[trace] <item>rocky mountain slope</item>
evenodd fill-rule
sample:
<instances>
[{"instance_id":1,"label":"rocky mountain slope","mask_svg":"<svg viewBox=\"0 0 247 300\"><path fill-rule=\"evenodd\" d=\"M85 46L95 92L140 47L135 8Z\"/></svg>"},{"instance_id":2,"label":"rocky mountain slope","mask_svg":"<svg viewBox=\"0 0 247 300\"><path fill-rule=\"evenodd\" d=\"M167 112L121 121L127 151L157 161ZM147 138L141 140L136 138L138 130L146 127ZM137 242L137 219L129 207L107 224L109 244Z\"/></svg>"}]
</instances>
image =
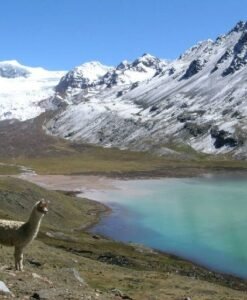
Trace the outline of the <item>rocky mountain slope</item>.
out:
<instances>
[{"instance_id":1,"label":"rocky mountain slope","mask_svg":"<svg viewBox=\"0 0 247 300\"><path fill-rule=\"evenodd\" d=\"M225 35L218 37L215 41L209 40L199 43L187 51L176 60L168 62L161 61L150 55L145 55L130 64L126 62L121 63L118 67L109 71L99 80L82 88L81 92L77 93L72 100L72 104L45 125L50 134L58 135L65 138L108 146L141 150L155 150L162 154L171 153L171 145L186 144L197 151L213 154L230 153L237 157L246 157L247 153L246 139L247 119L247 112L246 97L247 89L245 85L247 77L247 22L239 22L232 30Z\"/></svg>"},{"instance_id":2,"label":"rocky mountain slope","mask_svg":"<svg viewBox=\"0 0 247 300\"><path fill-rule=\"evenodd\" d=\"M72 70L63 76L57 85L53 87L53 91L35 106L37 110L24 118L33 117L42 111L60 108L54 116L44 124L44 128L48 134L54 135L74 141L84 142L123 149L142 150L148 150L160 154L175 154L178 146L184 145L187 151L194 151L212 154L228 154L237 158L247 158L247 110L246 99L247 89L245 85L247 77L247 22L239 22L233 29L226 34L218 37L215 41L207 40L199 43L191 48L177 59L172 61L165 61L146 53L131 63L126 61L121 62L117 67L108 67L96 62L87 63ZM16 117L23 120L23 116L18 116L14 109L9 109L10 115L5 110L5 118ZM29 75L21 68L17 72L22 80L27 79ZM1 71L0 80L5 80L6 72ZM18 77L15 72L8 72L6 76Z\"/></svg>"}]
</instances>

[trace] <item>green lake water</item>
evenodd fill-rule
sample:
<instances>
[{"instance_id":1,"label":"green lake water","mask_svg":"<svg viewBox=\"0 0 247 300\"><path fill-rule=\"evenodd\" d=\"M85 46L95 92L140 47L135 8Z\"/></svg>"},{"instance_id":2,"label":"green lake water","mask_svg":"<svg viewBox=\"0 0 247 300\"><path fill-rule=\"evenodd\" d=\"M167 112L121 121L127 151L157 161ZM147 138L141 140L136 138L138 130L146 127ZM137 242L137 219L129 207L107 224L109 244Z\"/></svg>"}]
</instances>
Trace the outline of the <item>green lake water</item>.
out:
<instances>
[{"instance_id":1,"label":"green lake water","mask_svg":"<svg viewBox=\"0 0 247 300\"><path fill-rule=\"evenodd\" d=\"M208 176L198 178L116 181L116 189L103 191L94 197L110 206L112 210L111 214L103 218L99 224L92 230L120 241L140 243L188 259L217 271L228 273L242 277L247 279L247 177L241 176Z\"/></svg>"}]
</instances>

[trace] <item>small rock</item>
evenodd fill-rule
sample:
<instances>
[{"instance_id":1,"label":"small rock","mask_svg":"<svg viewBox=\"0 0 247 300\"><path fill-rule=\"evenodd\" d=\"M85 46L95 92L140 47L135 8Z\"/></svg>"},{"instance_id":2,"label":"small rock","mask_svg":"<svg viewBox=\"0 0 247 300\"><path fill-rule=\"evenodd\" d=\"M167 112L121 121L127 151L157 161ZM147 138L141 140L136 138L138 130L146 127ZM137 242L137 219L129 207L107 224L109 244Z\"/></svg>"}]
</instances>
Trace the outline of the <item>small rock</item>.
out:
<instances>
[{"instance_id":1,"label":"small rock","mask_svg":"<svg viewBox=\"0 0 247 300\"><path fill-rule=\"evenodd\" d=\"M93 235L92 238L99 240L100 238L101 237L97 235Z\"/></svg>"},{"instance_id":2,"label":"small rock","mask_svg":"<svg viewBox=\"0 0 247 300\"><path fill-rule=\"evenodd\" d=\"M110 290L112 291L111 292L116 296L120 296L121 298L123 295L122 291L118 289L114 288Z\"/></svg>"},{"instance_id":3,"label":"small rock","mask_svg":"<svg viewBox=\"0 0 247 300\"><path fill-rule=\"evenodd\" d=\"M112 289L111 290L111 291L115 296L120 297L123 299L132 300L132 298L125 294L120 290L115 288L114 288Z\"/></svg>"},{"instance_id":4,"label":"small rock","mask_svg":"<svg viewBox=\"0 0 247 300\"><path fill-rule=\"evenodd\" d=\"M41 299L39 294L38 293L34 293L31 297L31 299L36 299L40 300Z\"/></svg>"},{"instance_id":5,"label":"small rock","mask_svg":"<svg viewBox=\"0 0 247 300\"><path fill-rule=\"evenodd\" d=\"M10 291L3 281L0 281L0 294L4 295L5 293L5 295L9 294L10 296L11 292Z\"/></svg>"},{"instance_id":6,"label":"small rock","mask_svg":"<svg viewBox=\"0 0 247 300\"><path fill-rule=\"evenodd\" d=\"M32 259L29 259L28 261L30 264L35 266L36 267L40 267L42 264L39 262Z\"/></svg>"},{"instance_id":7,"label":"small rock","mask_svg":"<svg viewBox=\"0 0 247 300\"><path fill-rule=\"evenodd\" d=\"M53 284L50 280L45 277L43 277L35 273L32 273L32 277L36 279L42 280L42 281L51 285Z\"/></svg>"},{"instance_id":8,"label":"small rock","mask_svg":"<svg viewBox=\"0 0 247 300\"><path fill-rule=\"evenodd\" d=\"M74 278L78 281L80 286L87 286L87 283L85 281L80 275L77 269L73 268L69 268L67 269L67 268L63 270L65 270L71 274L72 274Z\"/></svg>"},{"instance_id":9,"label":"small rock","mask_svg":"<svg viewBox=\"0 0 247 300\"><path fill-rule=\"evenodd\" d=\"M36 292L29 298L32 299L45 300L56 299L65 299L61 297L67 294L67 290L61 289L50 288L48 289L43 289Z\"/></svg>"},{"instance_id":10,"label":"small rock","mask_svg":"<svg viewBox=\"0 0 247 300\"><path fill-rule=\"evenodd\" d=\"M186 297L186 298L183 299L185 300L191 300L191 298L190 297Z\"/></svg>"}]
</instances>

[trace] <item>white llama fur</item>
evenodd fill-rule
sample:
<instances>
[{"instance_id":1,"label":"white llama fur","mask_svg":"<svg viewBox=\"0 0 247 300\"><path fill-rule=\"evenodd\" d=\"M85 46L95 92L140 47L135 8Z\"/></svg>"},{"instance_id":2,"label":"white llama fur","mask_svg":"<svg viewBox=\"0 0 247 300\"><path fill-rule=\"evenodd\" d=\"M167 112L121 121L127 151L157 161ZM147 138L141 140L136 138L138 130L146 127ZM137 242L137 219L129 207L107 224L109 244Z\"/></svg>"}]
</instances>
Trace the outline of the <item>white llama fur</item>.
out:
<instances>
[{"instance_id":1,"label":"white llama fur","mask_svg":"<svg viewBox=\"0 0 247 300\"><path fill-rule=\"evenodd\" d=\"M15 248L14 256L15 260L15 266L16 270L23 271L23 249L34 240L38 233L42 218L48 211L48 207L47 209L48 203L43 199L36 203L33 208L29 218L27 222L22 222L6 220L0 220L0 244L7 246L14 246Z\"/></svg>"}]
</instances>

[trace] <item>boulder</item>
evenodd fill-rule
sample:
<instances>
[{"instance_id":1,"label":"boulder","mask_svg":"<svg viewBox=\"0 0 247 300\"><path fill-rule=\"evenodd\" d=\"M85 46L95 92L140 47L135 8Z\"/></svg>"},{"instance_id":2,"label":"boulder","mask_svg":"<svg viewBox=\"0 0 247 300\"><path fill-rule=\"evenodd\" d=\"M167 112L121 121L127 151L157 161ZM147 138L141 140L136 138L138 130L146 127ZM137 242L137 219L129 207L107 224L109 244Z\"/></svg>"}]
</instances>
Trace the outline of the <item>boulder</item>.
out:
<instances>
[{"instance_id":1,"label":"boulder","mask_svg":"<svg viewBox=\"0 0 247 300\"><path fill-rule=\"evenodd\" d=\"M0 295L8 296L12 297L13 295L6 285L3 281L0 281Z\"/></svg>"},{"instance_id":2,"label":"boulder","mask_svg":"<svg viewBox=\"0 0 247 300\"><path fill-rule=\"evenodd\" d=\"M218 149L224 146L235 147L242 143L240 142L242 141L238 141L236 137L235 137L230 133L224 130L219 130L217 126L215 126L211 129L210 133L212 138L216 138L215 139L214 145L216 149Z\"/></svg>"},{"instance_id":3,"label":"boulder","mask_svg":"<svg viewBox=\"0 0 247 300\"><path fill-rule=\"evenodd\" d=\"M192 122L186 122L184 125L184 129L186 129L192 136L196 137L203 134L207 133L211 126L211 124L210 123L202 124L199 125L199 124Z\"/></svg>"}]
</instances>

